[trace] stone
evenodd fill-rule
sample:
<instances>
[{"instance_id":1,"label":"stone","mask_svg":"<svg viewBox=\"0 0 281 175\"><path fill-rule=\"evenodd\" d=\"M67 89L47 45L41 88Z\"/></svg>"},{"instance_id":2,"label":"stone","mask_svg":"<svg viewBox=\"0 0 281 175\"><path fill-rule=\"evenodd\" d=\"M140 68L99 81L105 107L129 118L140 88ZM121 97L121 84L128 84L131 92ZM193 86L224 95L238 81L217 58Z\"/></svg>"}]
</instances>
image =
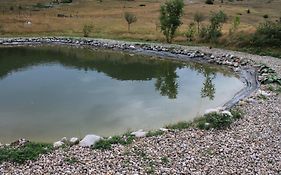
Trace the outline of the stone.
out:
<instances>
[{"instance_id":1,"label":"stone","mask_svg":"<svg viewBox=\"0 0 281 175\"><path fill-rule=\"evenodd\" d=\"M62 143L67 143L68 141L66 137L63 137L60 141L64 142Z\"/></svg>"},{"instance_id":2,"label":"stone","mask_svg":"<svg viewBox=\"0 0 281 175\"><path fill-rule=\"evenodd\" d=\"M65 143L61 141L56 141L58 142L54 142L53 145L54 148L58 148L64 145Z\"/></svg>"},{"instance_id":3,"label":"stone","mask_svg":"<svg viewBox=\"0 0 281 175\"><path fill-rule=\"evenodd\" d=\"M93 145L97 142L101 140L102 138L102 137L92 134L91 135L87 135L79 142L79 146L84 147L89 147Z\"/></svg>"},{"instance_id":4,"label":"stone","mask_svg":"<svg viewBox=\"0 0 281 175\"><path fill-rule=\"evenodd\" d=\"M267 97L271 95L271 94L266 92L262 90L258 90L257 94L258 93L259 94Z\"/></svg>"},{"instance_id":5,"label":"stone","mask_svg":"<svg viewBox=\"0 0 281 175\"><path fill-rule=\"evenodd\" d=\"M212 108L214 109L209 109L205 110L204 115L211 113L219 113L221 109L222 108Z\"/></svg>"},{"instance_id":6,"label":"stone","mask_svg":"<svg viewBox=\"0 0 281 175\"><path fill-rule=\"evenodd\" d=\"M71 144L78 144L79 142L79 138L73 137L72 138L71 137L69 141L70 143Z\"/></svg>"},{"instance_id":7,"label":"stone","mask_svg":"<svg viewBox=\"0 0 281 175\"><path fill-rule=\"evenodd\" d=\"M231 112L227 110L225 110L220 113L225 114L231 117L233 116Z\"/></svg>"},{"instance_id":8,"label":"stone","mask_svg":"<svg viewBox=\"0 0 281 175\"><path fill-rule=\"evenodd\" d=\"M140 137L145 137L146 136L146 132L145 132L141 129L137 131L131 133L131 135L135 135L134 136L139 138Z\"/></svg>"},{"instance_id":9,"label":"stone","mask_svg":"<svg viewBox=\"0 0 281 175\"><path fill-rule=\"evenodd\" d=\"M169 130L165 128L159 128L159 130L165 132Z\"/></svg>"}]
</instances>

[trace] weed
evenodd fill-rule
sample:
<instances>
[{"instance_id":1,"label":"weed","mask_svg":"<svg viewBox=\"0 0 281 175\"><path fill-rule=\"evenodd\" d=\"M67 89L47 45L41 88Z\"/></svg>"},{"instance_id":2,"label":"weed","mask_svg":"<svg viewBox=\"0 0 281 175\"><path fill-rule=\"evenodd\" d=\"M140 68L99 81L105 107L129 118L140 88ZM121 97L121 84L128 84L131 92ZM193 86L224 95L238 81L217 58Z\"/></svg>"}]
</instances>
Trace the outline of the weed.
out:
<instances>
[{"instance_id":1,"label":"weed","mask_svg":"<svg viewBox=\"0 0 281 175\"><path fill-rule=\"evenodd\" d=\"M163 156L165 157L161 157L161 162L165 164L169 163L169 160L167 156Z\"/></svg>"},{"instance_id":2,"label":"weed","mask_svg":"<svg viewBox=\"0 0 281 175\"><path fill-rule=\"evenodd\" d=\"M21 147L16 148L10 147L5 147L0 149L0 163L5 162L12 162L22 164L26 162L28 160L34 160L38 158L40 154L45 154L51 151L52 150L52 146L51 144L33 143L31 142Z\"/></svg>"},{"instance_id":3,"label":"weed","mask_svg":"<svg viewBox=\"0 0 281 175\"><path fill-rule=\"evenodd\" d=\"M165 132L160 130L156 130L154 131L149 131L146 135L146 137L150 137L162 135L162 134Z\"/></svg>"},{"instance_id":4,"label":"weed","mask_svg":"<svg viewBox=\"0 0 281 175\"><path fill-rule=\"evenodd\" d=\"M70 164L73 164L79 162L77 158L75 157L71 157L69 158L65 158L64 161Z\"/></svg>"},{"instance_id":5,"label":"weed","mask_svg":"<svg viewBox=\"0 0 281 175\"><path fill-rule=\"evenodd\" d=\"M104 150L111 149L111 145L116 144L127 145L132 143L135 137L127 133L122 136L114 136L110 138L104 139L101 140L96 143L93 147L93 148L98 149Z\"/></svg>"},{"instance_id":6,"label":"weed","mask_svg":"<svg viewBox=\"0 0 281 175\"><path fill-rule=\"evenodd\" d=\"M188 122L182 121L180 122L179 122L175 124L170 124L165 127L165 128L170 129L179 129L180 130L188 128L191 126L191 122Z\"/></svg>"},{"instance_id":7,"label":"weed","mask_svg":"<svg viewBox=\"0 0 281 175\"><path fill-rule=\"evenodd\" d=\"M211 113L207 114L200 118L195 121L196 126L201 129L211 129L209 128L223 129L227 127L232 123L233 119L233 117L229 115L221 113L219 113L213 112L215 113Z\"/></svg>"}]
</instances>

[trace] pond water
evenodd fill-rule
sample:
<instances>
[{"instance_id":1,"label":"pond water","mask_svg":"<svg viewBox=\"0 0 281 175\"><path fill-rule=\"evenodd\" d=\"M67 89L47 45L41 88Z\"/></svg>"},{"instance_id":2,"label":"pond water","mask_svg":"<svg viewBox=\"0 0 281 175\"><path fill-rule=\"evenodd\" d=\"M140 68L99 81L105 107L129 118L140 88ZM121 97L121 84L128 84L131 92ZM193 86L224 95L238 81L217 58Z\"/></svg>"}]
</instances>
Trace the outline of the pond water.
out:
<instances>
[{"instance_id":1,"label":"pond water","mask_svg":"<svg viewBox=\"0 0 281 175\"><path fill-rule=\"evenodd\" d=\"M105 136L121 134L128 130L147 129L156 129L168 124L184 120L188 121L201 114L207 109L222 105L233 97L244 85L239 79L225 69L205 64L191 63L185 63L143 56L105 50L96 51L88 49L52 46L42 47L22 47L0 48L0 142L4 143L13 141L19 138L26 138L33 141L52 142L63 137L82 137L90 133Z\"/></svg>"}]
</instances>

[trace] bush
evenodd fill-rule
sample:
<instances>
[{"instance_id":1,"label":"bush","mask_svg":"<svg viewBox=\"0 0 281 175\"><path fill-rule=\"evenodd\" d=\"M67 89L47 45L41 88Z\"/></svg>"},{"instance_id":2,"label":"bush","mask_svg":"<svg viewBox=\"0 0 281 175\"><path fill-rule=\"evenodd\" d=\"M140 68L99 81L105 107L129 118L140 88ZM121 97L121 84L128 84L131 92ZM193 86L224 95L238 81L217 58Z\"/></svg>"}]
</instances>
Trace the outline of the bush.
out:
<instances>
[{"instance_id":1,"label":"bush","mask_svg":"<svg viewBox=\"0 0 281 175\"><path fill-rule=\"evenodd\" d=\"M33 143L31 142L23 146L18 148L8 147L0 148L0 164L5 161L8 162L12 162L22 164L26 162L24 161L30 160L34 160L38 158L40 154L45 154L51 151L52 149L52 145L48 144Z\"/></svg>"},{"instance_id":2,"label":"bush","mask_svg":"<svg viewBox=\"0 0 281 175\"><path fill-rule=\"evenodd\" d=\"M93 26L91 25L84 25L83 30L84 37L88 37L91 32L92 32L93 28Z\"/></svg>"},{"instance_id":3,"label":"bush","mask_svg":"<svg viewBox=\"0 0 281 175\"><path fill-rule=\"evenodd\" d=\"M188 128L192 125L191 124L190 122L186 122L182 121L184 122L179 122L175 124L171 124L166 126L165 128L170 129L179 129L180 130Z\"/></svg>"},{"instance_id":4,"label":"bush","mask_svg":"<svg viewBox=\"0 0 281 175\"><path fill-rule=\"evenodd\" d=\"M265 14L264 16L263 14L263 18L267 19L268 17L269 19L269 15Z\"/></svg>"},{"instance_id":5,"label":"bush","mask_svg":"<svg viewBox=\"0 0 281 175\"><path fill-rule=\"evenodd\" d=\"M61 0L61 3L72 3L74 1L72 0Z\"/></svg>"},{"instance_id":6,"label":"bush","mask_svg":"<svg viewBox=\"0 0 281 175\"><path fill-rule=\"evenodd\" d=\"M277 22L274 23L274 22L267 21L259 25L253 37L252 42L255 46L261 46L276 47L280 47L281 43L281 23Z\"/></svg>"},{"instance_id":7,"label":"bush","mask_svg":"<svg viewBox=\"0 0 281 175\"><path fill-rule=\"evenodd\" d=\"M185 35L187 39L187 41L193 41L195 33L196 33L195 24L194 23L190 23L188 27L187 32L186 31Z\"/></svg>"},{"instance_id":8,"label":"bush","mask_svg":"<svg viewBox=\"0 0 281 175\"><path fill-rule=\"evenodd\" d=\"M199 118L196 122L196 126L201 129L211 129L209 128L223 129L230 126L230 125L233 121L233 117L228 115L228 114L219 113L213 112L215 113L210 113L205 115L201 118Z\"/></svg>"},{"instance_id":9,"label":"bush","mask_svg":"<svg viewBox=\"0 0 281 175\"><path fill-rule=\"evenodd\" d=\"M222 24L226 22L228 18L226 14L222 11L220 11L216 13L212 13L211 16L210 21L210 25L206 27L203 27L200 32L199 35L200 38L205 40L208 41L216 42L218 38L219 37L223 34L221 32Z\"/></svg>"},{"instance_id":10,"label":"bush","mask_svg":"<svg viewBox=\"0 0 281 175\"><path fill-rule=\"evenodd\" d=\"M214 4L214 0L206 0L205 3L208 4L212 4L210 5Z\"/></svg>"}]
</instances>

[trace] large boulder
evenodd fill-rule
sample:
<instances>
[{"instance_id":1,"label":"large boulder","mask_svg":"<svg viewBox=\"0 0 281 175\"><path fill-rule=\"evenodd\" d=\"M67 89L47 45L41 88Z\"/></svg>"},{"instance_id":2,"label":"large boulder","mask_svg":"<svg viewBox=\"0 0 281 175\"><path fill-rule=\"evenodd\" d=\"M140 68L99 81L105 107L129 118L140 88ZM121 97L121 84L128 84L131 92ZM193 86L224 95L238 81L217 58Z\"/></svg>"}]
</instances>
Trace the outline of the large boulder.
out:
<instances>
[{"instance_id":1,"label":"large boulder","mask_svg":"<svg viewBox=\"0 0 281 175\"><path fill-rule=\"evenodd\" d=\"M91 135L87 135L79 142L79 146L84 147L89 147L93 145L97 142L101 140L103 138L101 137L93 134Z\"/></svg>"}]
</instances>

